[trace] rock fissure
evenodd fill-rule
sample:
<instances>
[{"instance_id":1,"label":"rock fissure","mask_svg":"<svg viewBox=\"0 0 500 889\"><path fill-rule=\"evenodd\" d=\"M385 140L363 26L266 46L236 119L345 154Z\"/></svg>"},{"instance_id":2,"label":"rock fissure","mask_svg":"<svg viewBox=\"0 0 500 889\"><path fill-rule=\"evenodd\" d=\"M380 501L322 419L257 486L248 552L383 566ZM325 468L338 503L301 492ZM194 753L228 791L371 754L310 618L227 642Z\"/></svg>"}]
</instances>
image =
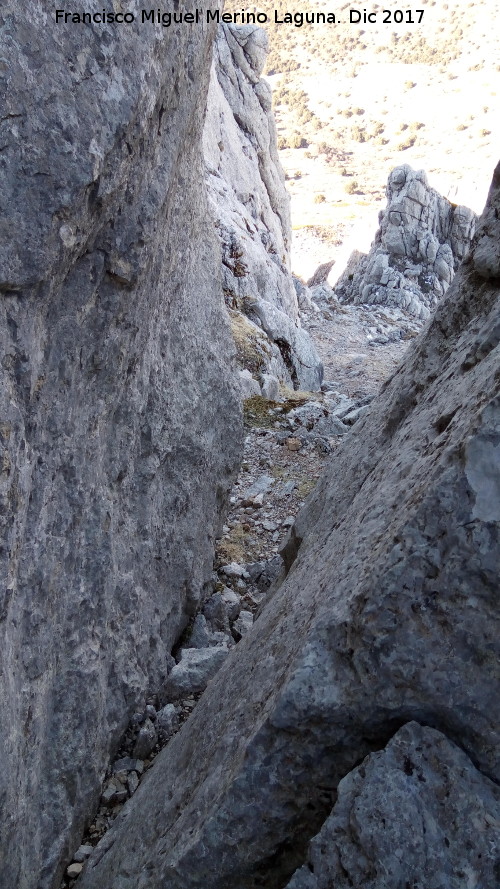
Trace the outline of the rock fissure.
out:
<instances>
[{"instance_id":1,"label":"rock fissure","mask_svg":"<svg viewBox=\"0 0 500 889\"><path fill-rule=\"evenodd\" d=\"M431 861L460 878L468 853L463 851L464 824L458 822L451 842L446 811L431 789L441 780L444 792L484 798L487 812L498 812L498 765L495 754L496 649L493 612L498 568L498 520L492 514L495 487L470 485L461 455L464 442L475 466L485 442L495 442L495 363L493 350L464 377L457 371L496 299L490 289L474 291L461 318L458 309L470 280L465 266L422 337L410 349L403 364L346 437L339 439L330 468L298 517L290 537L302 541L291 570L261 609L255 626L226 661L201 698L189 723L157 760L164 781L182 789L183 809L179 815L162 802L162 847L168 835L171 862L158 877L172 889L220 886L319 887L334 885L363 885L369 879L417 880ZM140 887L141 847L158 848L154 827L142 828L139 840L133 840L128 818L138 830L155 784L150 778L124 822L117 818L112 856L105 867L88 866L83 878L83 889L105 882L121 888L123 855L136 862L134 877ZM299 453L332 411L327 382L322 403L279 413L261 440L278 440L283 422L295 433ZM398 830L407 851L405 802L409 782L414 782L415 814L408 813L420 851L397 858L371 823L381 792L388 834ZM354 841L344 830L341 847L330 835L323 854L317 852L324 831L342 831L348 787L358 796L368 793L367 802L356 804L358 832ZM482 845L480 871L487 886L493 885L495 853L489 837ZM238 494L242 520L253 530L260 505ZM194 789L186 794L187 769L193 769L201 733L205 742L204 765L189 781ZM428 829L429 817L444 825L449 846L439 840L439 855ZM391 782L379 784L376 762L386 775L385 759L392 762ZM337 802L318 793L318 786L338 788ZM215 794L212 781L224 761L224 781ZM249 712L235 714L233 702L243 695ZM182 837L194 818L197 825L190 846ZM220 836L231 836L231 853L221 847ZM216 700L219 713L216 729L209 722ZM381 842L384 851L374 857L371 844ZM182 738L189 746L188 759L180 754ZM494 449L487 464L494 468L499 459ZM392 411L398 420L388 430L387 417ZM282 434L287 451L296 443ZM463 781L447 778L457 768ZM487 688L482 680L486 671L492 680ZM343 869L339 868L336 848L341 850ZM274 487L270 475L262 490ZM398 827L389 816L398 811Z\"/></svg>"},{"instance_id":2,"label":"rock fissure","mask_svg":"<svg viewBox=\"0 0 500 889\"><path fill-rule=\"evenodd\" d=\"M23 124L10 126L0 189L0 279L12 293L0 300L0 550L2 706L9 715L0 732L0 885L34 889L121 889L357 889L497 887L500 855L498 582L500 575L500 402L498 394L499 167L481 218L441 197L407 164L392 170L387 187L388 205L369 255L354 254L334 289L328 284L333 262L323 263L306 285L291 275L289 202L278 157L269 86L261 76L268 39L256 26L142 29L99 26L89 47L77 27L47 28L42 77L38 23L45 20L42 0L33 0L31 17L7 0L9 52L0 72L8 87L6 109L22 112Z\"/></svg>"}]
</instances>

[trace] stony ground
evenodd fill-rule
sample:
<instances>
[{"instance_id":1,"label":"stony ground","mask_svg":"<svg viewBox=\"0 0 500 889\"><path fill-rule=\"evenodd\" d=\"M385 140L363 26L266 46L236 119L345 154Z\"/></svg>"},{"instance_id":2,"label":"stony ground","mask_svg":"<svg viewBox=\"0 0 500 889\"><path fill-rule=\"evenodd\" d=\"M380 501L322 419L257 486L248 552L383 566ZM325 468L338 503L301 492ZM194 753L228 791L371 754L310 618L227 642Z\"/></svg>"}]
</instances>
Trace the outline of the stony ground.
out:
<instances>
[{"instance_id":1,"label":"stony ground","mask_svg":"<svg viewBox=\"0 0 500 889\"><path fill-rule=\"evenodd\" d=\"M302 313L302 321L311 334L324 366L324 381L321 393L296 393L281 405L258 398L246 401L245 416L247 431L243 464L233 494L231 508L217 552L217 566L234 561L242 564L269 560L278 554L294 517L319 477L324 462L339 444L343 433L348 431L352 414L369 402L399 363L409 343L419 329L417 323L402 315L382 307L344 306L326 300L319 306L313 302L312 311ZM344 430L328 428L330 416L348 417Z\"/></svg>"}]
</instances>

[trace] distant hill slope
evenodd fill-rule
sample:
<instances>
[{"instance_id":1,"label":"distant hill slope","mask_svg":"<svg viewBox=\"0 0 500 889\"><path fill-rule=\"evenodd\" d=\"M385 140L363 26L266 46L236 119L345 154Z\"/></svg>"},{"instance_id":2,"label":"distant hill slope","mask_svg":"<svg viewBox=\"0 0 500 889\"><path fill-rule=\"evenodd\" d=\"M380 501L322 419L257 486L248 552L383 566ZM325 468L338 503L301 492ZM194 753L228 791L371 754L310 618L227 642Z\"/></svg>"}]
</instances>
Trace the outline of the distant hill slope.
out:
<instances>
[{"instance_id":1,"label":"distant hill slope","mask_svg":"<svg viewBox=\"0 0 500 889\"><path fill-rule=\"evenodd\" d=\"M481 0L472 4L463 0L451 4L417 3L424 12L421 23L384 22L383 5L374 4L369 10L377 13L376 23L349 24L349 9L358 7L346 3L334 9L337 25L274 24L274 8L283 19L287 4L262 1L257 8L267 14L271 49L266 70L273 91L281 159L292 198L292 223L295 234L292 255L293 270L307 278L343 241L352 236L350 247L366 250L384 197L384 186L391 168L404 163L427 171L431 185L450 200L482 211L500 140L500 116L497 103L500 92L500 66L494 25L500 15L500 0ZM317 2L302 6L302 12L332 11L332 4ZM242 5L232 1L225 4L225 11L241 11Z\"/></svg>"}]
</instances>

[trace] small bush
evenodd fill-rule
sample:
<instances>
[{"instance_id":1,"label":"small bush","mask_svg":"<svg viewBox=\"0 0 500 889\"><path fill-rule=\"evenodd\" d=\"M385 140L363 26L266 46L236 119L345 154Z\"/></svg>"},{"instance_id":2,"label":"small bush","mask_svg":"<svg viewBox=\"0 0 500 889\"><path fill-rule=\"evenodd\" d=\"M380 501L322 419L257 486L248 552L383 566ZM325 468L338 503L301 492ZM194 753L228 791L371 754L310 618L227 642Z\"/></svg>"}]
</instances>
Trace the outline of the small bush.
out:
<instances>
[{"instance_id":1,"label":"small bush","mask_svg":"<svg viewBox=\"0 0 500 889\"><path fill-rule=\"evenodd\" d=\"M299 110L298 114L298 118L299 122L304 123L302 124L309 123L313 118L313 114L308 107L304 106Z\"/></svg>"},{"instance_id":2,"label":"small bush","mask_svg":"<svg viewBox=\"0 0 500 889\"><path fill-rule=\"evenodd\" d=\"M351 195L356 193L358 189L358 184L356 180L352 180L346 184L344 189L346 193Z\"/></svg>"},{"instance_id":3,"label":"small bush","mask_svg":"<svg viewBox=\"0 0 500 889\"><path fill-rule=\"evenodd\" d=\"M321 194L316 194L314 199L314 203L318 204L322 203L326 201L325 195L320 193Z\"/></svg>"},{"instance_id":4,"label":"small bush","mask_svg":"<svg viewBox=\"0 0 500 889\"><path fill-rule=\"evenodd\" d=\"M354 141L362 143L366 141L366 133L364 129L357 126L351 127L351 137Z\"/></svg>"},{"instance_id":5,"label":"small bush","mask_svg":"<svg viewBox=\"0 0 500 889\"><path fill-rule=\"evenodd\" d=\"M401 151L406 150L410 148L415 144L416 140L417 139L413 136L412 136L405 141L400 143L396 146L396 150Z\"/></svg>"},{"instance_id":6,"label":"small bush","mask_svg":"<svg viewBox=\"0 0 500 889\"><path fill-rule=\"evenodd\" d=\"M294 59L284 58L275 51L271 51L268 57L265 72L267 75L271 75L281 73L290 73L300 68L300 62L295 61Z\"/></svg>"}]
</instances>

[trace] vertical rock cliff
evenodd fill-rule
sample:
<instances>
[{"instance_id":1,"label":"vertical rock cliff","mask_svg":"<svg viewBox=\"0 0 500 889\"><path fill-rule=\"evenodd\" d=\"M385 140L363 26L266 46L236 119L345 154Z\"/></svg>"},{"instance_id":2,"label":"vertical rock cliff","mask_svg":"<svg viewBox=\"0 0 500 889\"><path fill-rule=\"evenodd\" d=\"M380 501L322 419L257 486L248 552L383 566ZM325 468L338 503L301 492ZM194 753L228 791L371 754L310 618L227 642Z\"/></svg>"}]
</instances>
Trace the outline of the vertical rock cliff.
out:
<instances>
[{"instance_id":1,"label":"vertical rock cliff","mask_svg":"<svg viewBox=\"0 0 500 889\"><path fill-rule=\"evenodd\" d=\"M494 889L498 881L498 811L500 698L498 584L500 573L500 165L471 249L429 325L366 414L344 438L325 475L298 518L286 552L290 572L252 628L228 658L187 723L165 749L86 866L80 889L282 889L317 889L332 885L392 889L406 885L443 887L444 882L422 882L422 875L444 875L449 886L471 885ZM423 824L412 823L415 810ZM463 810L473 814L464 824Z\"/></svg>"},{"instance_id":2,"label":"vertical rock cliff","mask_svg":"<svg viewBox=\"0 0 500 889\"><path fill-rule=\"evenodd\" d=\"M248 351L253 340L254 364L243 355L243 364L250 365L256 376L268 370L289 385L308 390L318 390L322 380L322 365L308 333L300 324L297 300L290 268L291 229L289 199L285 186L284 174L279 161L271 91L266 81L260 77L268 51L266 32L255 26L222 26L217 30L203 142L209 195L222 248L224 294L231 316L237 344L245 337Z\"/></svg>"},{"instance_id":3,"label":"vertical rock cliff","mask_svg":"<svg viewBox=\"0 0 500 889\"><path fill-rule=\"evenodd\" d=\"M219 249L205 199L201 136L212 53L213 29L204 24L163 27L141 22L138 1L120 5L138 16L135 24L55 24L53 9L40 0L25 6L5 0L0 11L2 38L0 140L0 431L1 455L0 496L0 648L1 668L0 885L20 889L47 889L57 885L61 867L79 837L99 793L104 768L134 708L166 679L172 644L199 601L211 569L214 538L240 453L239 393L233 384L232 344L222 298ZM118 11L120 4L92 0L72 3L74 11Z\"/></svg>"}]
</instances>

